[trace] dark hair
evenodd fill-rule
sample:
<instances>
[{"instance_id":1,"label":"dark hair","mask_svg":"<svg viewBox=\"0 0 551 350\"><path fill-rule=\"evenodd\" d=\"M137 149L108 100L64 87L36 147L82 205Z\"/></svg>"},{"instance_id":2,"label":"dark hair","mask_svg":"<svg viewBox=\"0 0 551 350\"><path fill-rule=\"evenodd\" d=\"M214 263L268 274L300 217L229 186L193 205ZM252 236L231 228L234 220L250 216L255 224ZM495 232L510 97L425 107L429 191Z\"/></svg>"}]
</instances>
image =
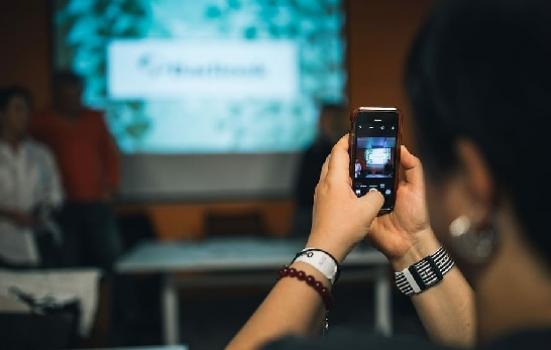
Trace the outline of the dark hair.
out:
<instances>
[{"instance_id":1,"label":"dark hair","mask_svg":"<svg viewBox=\"0 0 551 350\"><path fill-rule=\"evenodd\" d=\"M83 86L83 80L81 76L70 70L60 70L55 73L53 77L53 84L55 89L61 86L69 85L81 87Z\"/></svg>"},{"instance_id":2,"label":"dark hair","mask_svg":"<svg viewBox=\"0 0 551 350\"><path fill-rule=\"evenodd\" d=\"M27 104L31 107L32 105L32 98L30 92L26 88L15 85L5 87L0 89L0 110L3 111L7 108L11 100L15 97L20 97L24 99Z\"/></svg>"},{"instance_id":3,"label":"dark hair","mask_svg":"<svg viewBox=\"0 0 551 350\"><path fill-rule=\"evenodd\" d=\"M551 262L551 237L547 218L551 210L551 191L548 182L548 134L551 129L551 47L551 2L544 0L452 0L439 2L419 34L412 48L406 69L406 85L417 127L420 150L431 175L444 175L458 166L458 159L455 150L456 141L464 137L476 144L486 161L501 193L509 194L521 223L525 228L528 241Z\"/></svg>"}]
</instances>

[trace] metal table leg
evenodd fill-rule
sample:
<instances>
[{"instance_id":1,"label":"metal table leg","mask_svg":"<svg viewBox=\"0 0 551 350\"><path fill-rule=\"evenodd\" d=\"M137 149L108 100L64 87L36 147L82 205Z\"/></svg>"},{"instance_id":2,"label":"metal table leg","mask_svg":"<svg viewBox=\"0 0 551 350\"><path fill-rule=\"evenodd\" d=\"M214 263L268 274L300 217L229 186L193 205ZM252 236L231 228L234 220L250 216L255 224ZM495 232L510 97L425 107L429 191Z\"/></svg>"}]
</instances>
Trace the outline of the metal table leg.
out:
<instances>
[{"instance_id":1,"label":"metal table leg","mask_svg":"<svg viewBox=\"0 0 551 350\"><path fill-rule=\"evenodd\" d=\"M163 337L165 345L174 345L178 343L179 339L179 303L176 284L172 276L168 275L164 276L161 298L161 302L163 322Z\"/></svg>"},{"instance_id":2,"label":"metal table leg","mask_svg":"<svg viewBox=\"0 0 551 350\"><path fill-rule=\"evenodd\" d=\"M375 329L385 336L390 336L392 333L392 305L390 283L386 266L382 266L377 268L376 272L375 287Z\"/></svg>"}]
</instances>

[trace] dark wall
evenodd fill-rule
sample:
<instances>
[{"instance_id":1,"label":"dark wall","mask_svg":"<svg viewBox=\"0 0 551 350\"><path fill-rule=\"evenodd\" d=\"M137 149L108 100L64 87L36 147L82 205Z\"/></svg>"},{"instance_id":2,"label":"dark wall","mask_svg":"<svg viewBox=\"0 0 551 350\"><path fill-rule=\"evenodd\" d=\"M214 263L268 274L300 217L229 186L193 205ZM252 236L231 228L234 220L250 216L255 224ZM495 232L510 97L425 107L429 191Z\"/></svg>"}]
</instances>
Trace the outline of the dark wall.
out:
<instances>
[{"instance_id":1,"label":"dark wall","mask_svg":"<svg viewBox=\"0 0 551 350\"><path fill-rule=\"evenodd\" d=\"M402 84L403 67L410 43L424 17L430 9L433 0L348 0L348 18L349 72L349 94L351 107L364 106L398 106L405 116L404 138L405 143L411 143L413 136L409 131L409 111Z\"/></svg>"},{"instance_id":2,"label":"dark wall","mask_svg":"<svg viewBox=\"0 0 551 350\"><path fill-rule=\"evenodd\" d=\"M48 104L50 96L51 54L50 18L49 1L43 0L2 0L0 4L0 44L2 48L0 52L0 85L11 84L19 84L29 87L35 99L36 105L41 108Z\"/></svg>"}]
</instances>

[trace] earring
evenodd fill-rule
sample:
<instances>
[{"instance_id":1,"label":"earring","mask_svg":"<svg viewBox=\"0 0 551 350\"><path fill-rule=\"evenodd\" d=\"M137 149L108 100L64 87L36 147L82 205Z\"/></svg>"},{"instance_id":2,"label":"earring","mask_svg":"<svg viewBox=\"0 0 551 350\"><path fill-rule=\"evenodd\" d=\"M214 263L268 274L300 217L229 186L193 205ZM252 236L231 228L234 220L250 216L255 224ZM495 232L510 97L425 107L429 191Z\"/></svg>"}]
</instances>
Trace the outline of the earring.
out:
<instances>
[{"instance_id":1,"label":"earring","mask_svg":"<svg viewBox=\"0 0 551 350\"><path fill-rule=\"evenodd\" d=\"M466 216L462 215L451 222L449 226L449 230L451 237L451 243L456 254L469 263L478 265L486 263L493 254L497 245L497 234L492 225L487 225L477 229L473 227L470 219Z\"/></svg>"}]
</instances>

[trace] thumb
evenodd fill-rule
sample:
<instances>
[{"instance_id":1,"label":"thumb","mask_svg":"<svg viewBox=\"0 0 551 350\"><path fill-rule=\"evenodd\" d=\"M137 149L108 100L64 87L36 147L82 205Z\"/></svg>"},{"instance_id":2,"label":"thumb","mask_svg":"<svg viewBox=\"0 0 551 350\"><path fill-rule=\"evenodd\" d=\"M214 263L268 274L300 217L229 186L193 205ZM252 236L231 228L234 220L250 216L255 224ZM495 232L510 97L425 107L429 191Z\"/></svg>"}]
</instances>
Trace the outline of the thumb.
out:
<instances>
[{"instance_id":1,"label":"thumb","mask_svg":"<svg viewBox=\"0 0 551 350\"><path fill-rule=\"evenodd\" d=\"M370 225L372 220L377 216L384 203L384 197L378 190L374 189L370 189L365 195L359 198L360 205L361 207L362 213L368 221L368 226Z\"/></svg>"}]
</instances>

